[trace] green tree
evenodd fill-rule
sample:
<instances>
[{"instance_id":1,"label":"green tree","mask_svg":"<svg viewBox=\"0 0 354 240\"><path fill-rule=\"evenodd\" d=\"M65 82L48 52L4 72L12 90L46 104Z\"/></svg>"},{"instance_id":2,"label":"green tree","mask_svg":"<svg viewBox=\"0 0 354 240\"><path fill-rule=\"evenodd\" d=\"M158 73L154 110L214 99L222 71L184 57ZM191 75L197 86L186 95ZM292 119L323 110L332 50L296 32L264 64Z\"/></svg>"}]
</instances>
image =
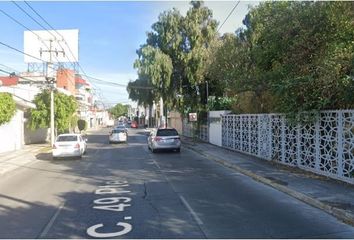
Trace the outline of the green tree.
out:
<instances>
[{"instance_id":1,"label":"green tree","mask_svg":"<svg viewBox=\"0 0 354 240\"><path fill-rule=\"evenodd\" d=\"M344 108L354 107L354 97L352 93L354 89L353 73L354 53L354 2L267 2L261 4L250 12L245 21L247 29L243 34L249 45L250 57L252 64L250 75L260 84L271 90L275 97L277 110L291 114L303 111Z\"/></svg>"},{"instance_id":2,"label":"green tree","mask_svg":"<svg viewBox=\"0 0 354 240\"><path fill-rule=\"evenodd\" d=\"M139 59L136 60L134 66L138 70L138 74L141 80L145 80L146 81L145 85L152 85L156 91L155 92L163 98L164 101L168 102L170 99L169 93L171 89L171 77L173 69L172 68L172 62L169 56L165 54L157 48L147 45L141 48L138 52Z\"/></svg>"},{"instance_id":3,"label":"green tree","mask_svg":"<svg viewBox=\"0 0 354 240\"><path fill-rule=\"evenodd\" d=\"M71 125L72 120L77 109L77 105L76 101L73 96L68 96L64 94L60 93L56 91L54 94L54 104L55 128L58 133L63 133L69 130ZM30 118L29 125L31 129L45 128L50 126L50 91L44 90L35 96L34 102L36 105L36 109L31 109L30 114Z\"/></svg>"},{"instance_id":4,"label":"green tree","mask_svg":"<svg viewBox=\"0 0 354 240\"><path fill-rule=\"evenodd\" d=\"M192 1L191 6L184 18L176 9L163 12L159 17L158 21L152 25L152 31L147 33L147 42L137 51L139 58L134 65L138 69L139 79L147 79L148 83L153 85L159 91L154 93L154 99L161 95L169 108L176 107L183 113L192 109L199 110L200 102L200 85L204 84L206 65L205 63L208 57L208 49L212 41L216 35L217 22L212 18L212 11L204 6L202 2ZM183 95L182 99L178 100L177 95Z\"/></svg>"},{"instance_id":5,"label":"green tree","mask_svg":"<svg viewBox=\"0 0 354 240\"><path fill-rule=\"evenodd\" d=\"M117 118L121 116L127 115L128 111L128 105L124 105L120 103L117 104L113 107L108 110L114 118Z\"/></svg>"},{"instance_id":6,"label":"green tree","mask_svg":"<svg viewBox=\"0 0 354 240\"><path fill-rule=\"evenodd\" d=\"M15 102L12 97L11 94L7 93L0 93L0 125L1 125L10 121L14 115L16 111L16 106Z\"/></svg>"},{"instance_id":7,"label":"green tree","mask_svg":"<svg viewBox=\"0 0 354 240\"><path fill-rule=\"evenodd\" d=\"M80 132L87 129L87 122L85 120L81 119L77 120L77 125Z\"/></svg>"},{"instance_id":8,"label":"green tree","mask_svg":"<svg viewBox=\"0 0 354 240\"><path fill-rule=\"evenodd\" d=\"M128 84L127 89L129 96L130 100L137 101L138 105L142 105L145 107L149 106L147 105L152 105L154 100L157 100L159 95L158 94L156 88L148 81L146 77L145 78L141 78L137 79L134 81L130 81Z\"/></svg>"}]
</instances>

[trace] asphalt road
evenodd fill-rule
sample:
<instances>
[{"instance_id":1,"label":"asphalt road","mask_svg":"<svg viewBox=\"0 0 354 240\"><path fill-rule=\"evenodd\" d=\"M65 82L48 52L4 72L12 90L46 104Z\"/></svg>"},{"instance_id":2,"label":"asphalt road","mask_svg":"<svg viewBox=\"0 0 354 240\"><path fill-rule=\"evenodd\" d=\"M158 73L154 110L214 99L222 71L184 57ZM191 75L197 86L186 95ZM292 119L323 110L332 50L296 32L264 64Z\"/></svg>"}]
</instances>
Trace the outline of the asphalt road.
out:
<instances>
[{"instance_id":1,"label":"asphalt road","mask_svg":"<svg viewBox=\"0 0 354 240\"><path fill-rule=\"evenodd\" d=\"M178 238L354 238L354 228L341 222L320 210L307 205L280 192L224 167L193 152L184 148L180 153L171 153L165 152L153 154L147 149L146 136L143 130L129 130L128 144L108 144L108 129L104 129L89 136L87 154L81 159L68 159L52 160L49 154L43 153L36 156L40 161L12 172L0 180L0 238Z\"/></svg>"}]
</instances>

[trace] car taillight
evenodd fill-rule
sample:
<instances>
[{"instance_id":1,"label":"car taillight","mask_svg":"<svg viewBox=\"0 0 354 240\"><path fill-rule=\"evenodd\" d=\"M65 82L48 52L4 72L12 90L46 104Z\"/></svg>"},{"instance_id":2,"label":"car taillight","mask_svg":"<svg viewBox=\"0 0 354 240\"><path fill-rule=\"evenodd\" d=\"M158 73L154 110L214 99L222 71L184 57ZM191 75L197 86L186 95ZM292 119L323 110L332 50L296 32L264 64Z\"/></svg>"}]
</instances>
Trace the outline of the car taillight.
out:
<instances>
[{"instance_id":1,"label":"car taillight","mask_svg":"<svg viewBox=\"0 0 354 240\"><path fill-rule=\"evenodd\" d=\"M54 149L56 149L57 147L54 143L52 147Z\"/></svg>"},{"instance_id":2,"label":"car taillight","mask_svg":"<svg viewBox=\"0 0 354 240\"><path fill-rule=\"evenodd\" d=\"M78 142L75 146L75 148L80 148L80 144Z\"/></svg>"},{"instance_id":3,"label":"car taillight","mask_svg":"<svg viewBox=\"0 0 354 240\"><path fill-rule=\"evenodd\" d=\"M159 141L163 139L160 137L155 137L154 139L155 141Z\"/></svg>"}]
</instances>

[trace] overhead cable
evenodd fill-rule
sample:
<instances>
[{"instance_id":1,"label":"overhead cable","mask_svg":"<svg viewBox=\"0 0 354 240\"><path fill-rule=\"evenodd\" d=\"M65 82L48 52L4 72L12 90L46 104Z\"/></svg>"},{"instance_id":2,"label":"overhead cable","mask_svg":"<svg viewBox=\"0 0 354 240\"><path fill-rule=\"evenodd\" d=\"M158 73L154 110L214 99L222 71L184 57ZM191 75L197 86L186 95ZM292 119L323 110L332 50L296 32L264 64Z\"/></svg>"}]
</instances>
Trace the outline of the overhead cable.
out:
<instances>
[{"instance_id":1,"label":"overhead cable","mask_svg":"<svg viewBox=\"0 0 354 240\"><path fill-rule=\"evenodd\" d=\"M217 31L218 33L222 27L234 11L239 4L240 2L240 0L239 0L230 12L224 21L220 26Z\"/></svg>"}]
</instances>

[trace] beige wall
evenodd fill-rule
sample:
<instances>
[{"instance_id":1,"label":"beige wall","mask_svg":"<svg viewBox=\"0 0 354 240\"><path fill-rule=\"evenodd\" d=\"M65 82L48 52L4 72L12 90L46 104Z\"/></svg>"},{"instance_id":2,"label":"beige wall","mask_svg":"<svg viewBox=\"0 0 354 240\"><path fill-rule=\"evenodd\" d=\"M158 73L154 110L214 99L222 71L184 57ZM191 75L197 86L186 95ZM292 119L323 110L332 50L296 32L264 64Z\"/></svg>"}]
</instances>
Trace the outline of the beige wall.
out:
<instances>
[{"instance_id":1,"label":"beige wall","mask_svg":"<svg viewBox=\"0 0 354 240\"><path fill-rule=\"evenodd\" d=\"M16 113L9 123L4 124L0 126L0 153L3 152L12 151L20 149L23 147L23 140L24 142L23 133L23 111L18 109L17 109Z\"/></svg>"},{"instance_id":2,"label":"beige wall","mask_svg":"<svg viewBox=\"0 0 354 240\"><path fill-rule=\"evenodd\" d=\"M168 116L168 127L172 127L176 129L180 135L181 133L182 135L182 121L181 116L179 112L170 112Z\"/></svg>"}]
</instances>

